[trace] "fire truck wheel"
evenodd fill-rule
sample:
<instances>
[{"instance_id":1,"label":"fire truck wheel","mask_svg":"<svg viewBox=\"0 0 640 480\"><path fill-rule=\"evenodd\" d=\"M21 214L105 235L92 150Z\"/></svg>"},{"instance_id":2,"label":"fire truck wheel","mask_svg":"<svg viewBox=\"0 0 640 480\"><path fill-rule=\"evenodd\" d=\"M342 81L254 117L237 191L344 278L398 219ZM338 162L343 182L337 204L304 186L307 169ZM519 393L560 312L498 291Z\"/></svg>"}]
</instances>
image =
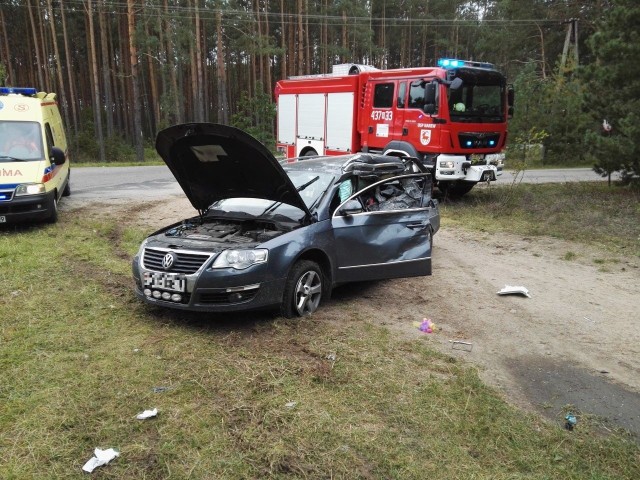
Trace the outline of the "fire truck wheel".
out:
<instances>
[{"instance_id":1,"label":"fire truck wheel","mask_svg":"<svg viewBox=\"0 0 640 480\"><path fill-rule=\"evenodd\" d=\"M439 182L438 187L443 194L453 197L460 197L466 194L473 188L475 184L470 182Z\"/></svg>"},{"instance_id":2,"label":"fire truck wheel","mask_svg":"<svg viewBox=\"0 0 640 480\"><path fill-rule=\"evenodd\" d=\"M311 157L318 156L318 154L314 149L310 149L302 156L307 157Z\"/></svg>"}]
</instances>

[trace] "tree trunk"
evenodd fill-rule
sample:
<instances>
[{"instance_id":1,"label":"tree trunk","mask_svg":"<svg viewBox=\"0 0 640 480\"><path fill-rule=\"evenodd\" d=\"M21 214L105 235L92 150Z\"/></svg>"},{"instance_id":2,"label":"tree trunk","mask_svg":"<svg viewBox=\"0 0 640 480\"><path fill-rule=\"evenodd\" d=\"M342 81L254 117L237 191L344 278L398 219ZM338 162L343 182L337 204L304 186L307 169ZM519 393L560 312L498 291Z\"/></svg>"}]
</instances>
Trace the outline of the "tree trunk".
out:
<instances>
[{"instance_id":1,"label":"tree trunk","mask_svg":"<svg viewBox=\"0 0 640 480\"><path fill-rule=\"evenodd\" d=\"M63 79L62 64L60 54L58 47L55 24L52 5L52 0L47 0L47 10L51 29L51 33L54 50L56 65L56 70L58 82L58 89L60 93L60 102L65 120L65 125L69 126L68 104L68 100L66 95L66 91Z\"/></svg>"},{"instance_id":2,"label":"tree trunk","mask_svg":"<svg viewBox=\"0 0 640 480\"><path fill-rule=\"evenodd\" d=\"M3 9L0 9L0 25L2 29L3 33L4 42L4 47L0 53L2 53L6 60L7 75L6 82L7 85L16 84L16 80L14 74L12 65L10 52L9 41L7 34L7 25L5 21Z\"/></svg>"},{"instance_id":3,"label":"tree trunk","mask_svg":"<svg viewBox=\"0 0 640 480\"><path fill-rule=\"evenodd\" d=\"M309 9L308 4L308 0L304 0L305 2L305 23L304 21L305 27L304 34L306 46L305 44L305 55L306 59L305 72L306 75L309 75L313 72L311 71L312 65L312 58L310 42L309 31L309 19L308 15Z\"/></svg>"},{"instance_id":4,"label":"tree trunk","mask_svg":"<svg viewBox=\"0 0 640 480\"><path fill-rule=\"evenodd\" d=\"M195 108L195 118L200 122L204 122L204 91L203 68L202 45L203 39L201 33L201 26L199 10L199 0L194 0L195 10L195 47L196 71Z\"/></svg>"},{"instance_id":5,"label":"tree trunk","mask_svg":"<svg viewBox=\"0 0 640 480\"><path fill-rule=\"evenodd\" d=\"M270 49L270 45L266 44L267 51L264 56L265 66L265 78L264 82L265 86L265 91L269 94L272 90L271 58ZM269 43L270 34L269 15L269 4L268 0L265 0L265 14L264 12L265 20L265 37Z\"/></svg>"},{"instance_id":6,"label":"tree trunk","mask_svg":"<svg viewBox=\"0 0 640 480\"><path fill-rule=\"evenodd\" d=\"M71 67L71 57L67 32L65 11L64 11L63 0L59 0L63 32L64 47L69 90L69 105L71 106L72 118L73 120L71 125L75 134L77 132L79 121L77 107L77 98L73 78L73 71Z\"/></svg>"},{"instance_id":7,"label":"tree trunk","mask_svg":"<svg viewBox=\"0 0 640 480\"><path fill-rule=\"evenodd\" d=\"M134 11L135 0L127 0L127 13L129 40L129 48L131 68L131 79L134 120L133 129L137 161L142 162L144 161L143 141L141 119L141 106L138 81L138 59L137 48L135 40Z\"/></svg>"},{"instance_id":8,"label":"tree trunk","mask_svg":"<svg viewBox=\"0 0 640 480\"><path fill-rule=\"evenodd\" d=\"M39 86L38 87L39 90L45 89L46 87L43 75L43 66L41 58L40 48L40 44L37 37L37 32L31 4L31 0L27 1L28 12L31 28L34 47L33 45L33 49L36 57L36 68L38 79Z\"/></svg>"},{"instance_id":9,"label":"tree trunk","mask_svg":"<svg viewBox=\"0 0 640 480\"><path fill-rule=\"evenodd\" d=\"M223 33L222 26L222 14L220 8L216 12L216 29L217 39L216 50L217 72L217 99L218 109L217 122L223 124L228 124L229 118L229 111L228 100L226 90L226 76L225 58L222 37Z\"/></svg>"},{"instance_id":10,"label":"tree trunk","mask_svg":"<svg viewBox=\"0 0 640 480\"><path fill-rule=\"evenodd\" d=\"M303 18L303 0L298 0L298 43L297 47L298 51L297 75L304 75L304 41Z\"/></svg>"},{"instance_id":11,"label":"tree trunk","mask_svg":"<svg viewBox=\"0 0 640 480\"><path fill-rule=\"evenodd\" d=\"M105 11L107 7L106 0L102 0L102 4L99 13L100 43L101 43L102 63L103 89L106 108L106 133L108 138L112 137L114 132L113 113L113 101L111 84L110 80L109 55L107 39L107 23L105 19Z\"/></svg>"},{"instance_id":12,"label":"tree trunk","mask_svg":"<svg viewBox=\"0 0 640 480\"><path fill-rule=\"evenodd\" d=\"M102 121L102 113L100 97L98 74L97 59L95 44L95 40L93 18L93 9L92 0L87 0L87 11L89 26L89 38L92 76L93 80L93 103L96 126L95 124L96 137L99 149L99 160L104 163L106 159L104 145Z\"/></svg>"},{"instance_id":13,"label":"tree trunk","mask_svg":"<svg viewBox=\"0 0 640 480\"><path fill-rule=\"evenodd\" d=\"M150 90L149 105L153 115L149 123L149 131L153 134L156 130L156 126L160 119L160 111L159 113L160 103L158 93L157 76L155 70L154 56L149 45L147 45L147 61ZM144 28L145 30L145 35L148 39L150 37L148 23L145 22Z\"/></svg>"},{"instance_id":14,"label":"tree trunk","mask_svg":"<svg viewBox=\"0 0 640 480\"><path fill-rule=\"evenodd\" d=\"M168 0L164 0L164 6L165 20L167 35L167 50L169 74L171 89L171 97L173 98L175 119L176 123L184 123L184 114L182 106L179 100L179 95L177 73L177 68L175 62L173 43L173 34L168 5Z\"/></svg>"},{"instance_id":15,"label":"tree trunk","mask_svg":"<svg viewBox=\"0 0 640 480\"><path fill-rule=\"evenodd\" d=\"M280 0L281 24L281 40L282 58L280 66L280 75L282 79L286 79L288 74L287 69L287 60L288 54L286 42L286 34L284 10L284 0Z\"/></svg>"}]
</instances>

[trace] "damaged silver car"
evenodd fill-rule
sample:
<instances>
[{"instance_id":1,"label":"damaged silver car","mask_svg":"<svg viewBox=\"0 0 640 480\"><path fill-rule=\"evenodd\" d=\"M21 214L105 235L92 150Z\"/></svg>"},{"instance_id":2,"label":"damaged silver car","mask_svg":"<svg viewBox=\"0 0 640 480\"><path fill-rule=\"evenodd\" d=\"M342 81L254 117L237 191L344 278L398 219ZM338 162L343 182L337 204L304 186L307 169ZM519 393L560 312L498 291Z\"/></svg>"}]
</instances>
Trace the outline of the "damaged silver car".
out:
<instances>
[{"instance_id":1,"label":"damaged silver car","mask_svg":"<svg viewBox=\"0 0 640 480\"><path fill-rule=\"evenodd\" d=\"M277 307L286 318L310 314L329 298L334 287L347 282L431 275L432 238L440 224L438 206L432 195L431 177L417 161L364 153L326 157L281 164L262 144L241 130L223 125L194 123L174 126L159 132L156 143L157 150L175 177L198 214L151 234L142 244L132 263L136 295L149 304L193 311L222 312Z\"/></svg>"}]
</instances>

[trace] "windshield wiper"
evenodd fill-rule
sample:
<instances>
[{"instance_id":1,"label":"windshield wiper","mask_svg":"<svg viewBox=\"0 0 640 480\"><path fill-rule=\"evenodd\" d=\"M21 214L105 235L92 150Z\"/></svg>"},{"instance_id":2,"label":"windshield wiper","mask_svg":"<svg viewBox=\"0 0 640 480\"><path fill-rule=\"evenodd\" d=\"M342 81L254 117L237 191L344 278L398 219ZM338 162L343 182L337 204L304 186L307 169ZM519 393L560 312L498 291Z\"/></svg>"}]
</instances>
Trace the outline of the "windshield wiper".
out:
<instances>
[{"instance_id":1,"label":"windshield wiper","mask_svg":"<svg viewBox=\"0 0 640 480\"><path fill-rule=\"evenodd\" d=\"M24 162L28 160L4 155L0 155L0 160L4 160L6 159L12 161Z\"/></svg>"},{"instance_id":2,"label":"windshield wiper","mask_svg":"<svg viewBox=\"0 0 640 480\"><path fill-rule=\"evenodd\" d=\"M260 217L274 210L280 206L283 202L281 201L275 201L269 205L259 216ZM314 177L314 178L297 188L296 189L297 193L303 190L320 179L320 176L319 176Z\"/></svg>"},{"instance_id":3,"label":"windshield wiper","mask_svg":"<svg viewBox=\"0 0 640 480\"><path fill-rule=\"evenodd\" d=\"M297 192L299 192L303 190L321 178L318 176L315 177L306 183L296 189Z\"/></svg>"}]
</instances>

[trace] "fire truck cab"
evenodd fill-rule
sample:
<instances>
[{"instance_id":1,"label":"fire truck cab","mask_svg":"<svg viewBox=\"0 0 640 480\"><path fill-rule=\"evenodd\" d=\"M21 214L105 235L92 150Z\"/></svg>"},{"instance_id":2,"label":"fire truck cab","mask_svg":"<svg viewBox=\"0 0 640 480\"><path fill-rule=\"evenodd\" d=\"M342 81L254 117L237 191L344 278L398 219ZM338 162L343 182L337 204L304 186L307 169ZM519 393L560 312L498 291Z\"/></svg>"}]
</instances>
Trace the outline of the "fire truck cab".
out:
<instances>
[{"instance_id":1,"label":"fire truck cab","mask_svg":"<svg viewBox=\"0 0 640 480\"><path fill-rule=\"evenodd\" d=\"M352 64L334 66L333 74L296 77L278 82L275 89L277 108L277 148L289 158L320 154L333 155L360 151L418 158L431 171L436 184L442 189L465 193L480 181L492 181L502 173L504 155L500 153L506 145L508 119L513 113L513 91L502 74L490 64L442 58L437 67L384 70L378 70L372 67Z\"/></svg>"},{"instance_id":2,"label":"fire truck cab","mask_svg":"<svg viewBox=\"0 0 640 480\"><path fill-rule=\"evenodd\" d=\"M61 198L70 194L70 170L67 158L67 143L63 124L54 93L37 92L35 88L22 88L0 87L0 224L36 220L57 221L58 203Z\"/></svg>"}]
</instances>

